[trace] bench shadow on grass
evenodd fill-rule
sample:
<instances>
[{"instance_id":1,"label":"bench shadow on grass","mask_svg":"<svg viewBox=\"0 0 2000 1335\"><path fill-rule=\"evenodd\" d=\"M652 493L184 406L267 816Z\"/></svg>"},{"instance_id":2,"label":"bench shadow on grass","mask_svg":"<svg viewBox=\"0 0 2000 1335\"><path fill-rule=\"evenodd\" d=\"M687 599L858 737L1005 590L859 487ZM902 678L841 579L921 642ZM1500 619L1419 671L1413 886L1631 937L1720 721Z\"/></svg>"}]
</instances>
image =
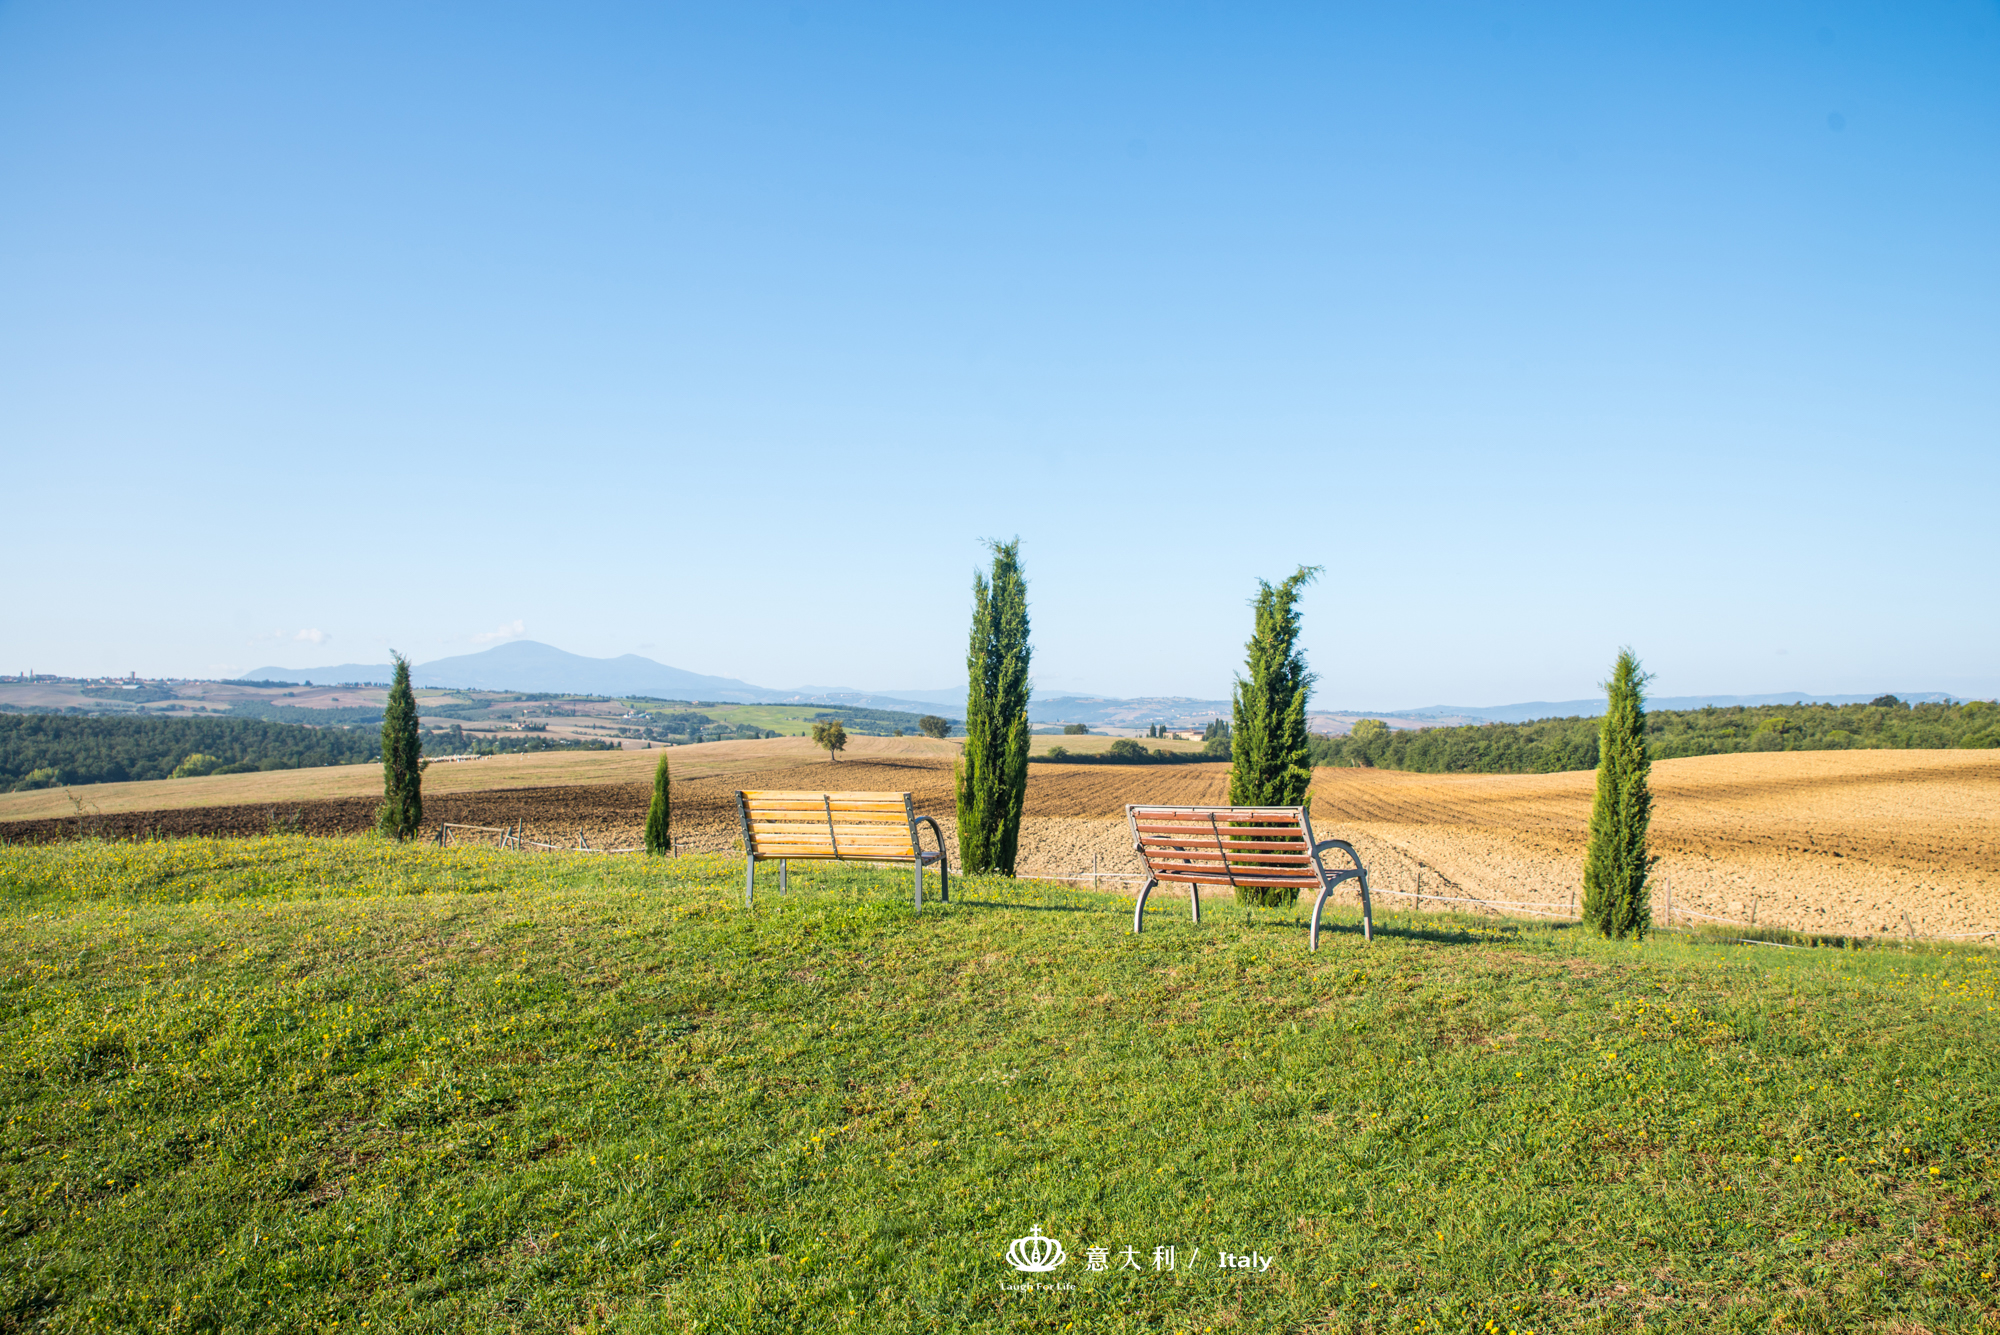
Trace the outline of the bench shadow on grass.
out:
<instances>
[{"instance_id":1,"label":"bench shadow on grass","mask_svg":"<svg viewBox=\"0 0 2000 1335\"><path fill-rule=\"evenodd\" d=\"M1503 919L1490 926L1458 920L1426 921L1413 915L1377 916L1373 928L1375 937L1443 945L1489 944L1517 941L1529 925L1558 933L1578 926L1561 920L1528 924ZM1247 910L1231 902L1204 897L1204 922L1197 927L1188 920L1185 896L1162 899L1156 891L1148 906L1159 905L1159 912L1146 915L1155 927L1177 924L1203 930L1235 926L1267 935L1308 937L1310 928L1309 909L1290 917L1275 916L1272 910ZM966 898L955 895L951 904L971 908L1102 914L1130 922L1133 894L1083 890L1051 885L1037 902L1028 898ZM1358 915L1334 917L1331 913L1321 918L1321 938L1361 937L1363 929ZM1019 883L1024 888L1042 883L1023 877ZM995 888L989 883L979 888L989 892Z\"/></svg>"}]
</instances>

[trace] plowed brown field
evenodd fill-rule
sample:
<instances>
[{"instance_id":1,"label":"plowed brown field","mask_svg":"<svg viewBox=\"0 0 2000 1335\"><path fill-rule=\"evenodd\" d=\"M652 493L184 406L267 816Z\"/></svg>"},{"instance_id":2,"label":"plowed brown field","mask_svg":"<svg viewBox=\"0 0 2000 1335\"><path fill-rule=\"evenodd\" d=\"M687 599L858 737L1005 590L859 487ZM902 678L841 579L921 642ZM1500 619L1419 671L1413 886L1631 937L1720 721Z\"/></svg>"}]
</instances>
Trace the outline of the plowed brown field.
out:
<instances>
[{"instance_id":1,"label":"plowed brown field","mask_svg":"<svg viewBox=\"0 0 2000 1335\"><path fill-rule=\"evenodd\" d=\"M1676 912L1823 931L1934 935L2000 928L2000 754L1964 751L1866 751L1756 754L1658 762L1653 769L1654 847ZM1360 849L1377 890L1443 896L1428 908L1526 902L1568 907L1578 884L1595 776L1589 773L1525 776L1423 775L1370 770L1321 770L1315 780L1314 822L1322 837L1348 838ZM957 866L949 744L917 739L858 739L836 764L797 739L676 750L675 828L686 848L724 850L737 838L733 793L739 788L906 790L945 827ZM426 776L426 818L464 824L521 826L527 838L572 845L580 832L597 848L638 842L650 789L645 781L656 752L516 758L433 768ZM276 820L318 834L369 829L378 798L345 773L301 771L283 776L233 776L263 784L253 800L181 806L213 779L119 786L110 807L94 802L79 819L71 802L35 792L40 819L0 822L0 837L10 841L98 835L262 833ZM1033 764L1019 862L1023 875L1076 875L1137 872L1121 813L1125 802L1221 803L1226 796L1227 765L1100 766ZM172 802L144 803L148 792L171 791Z\"/></svg>"},{"instance_id":2,"label":"plowed brown field","mask_svg":"<svg viewBox=\"0 0 2000 1335\"><path fill-rule=\"evenodd\" d=\"M1655 813L1652 834L1662 901L1669 882L1675 912L1778 925L1829 932L1946 934L2000 929L2000 755L1991 751L1864 751L1748 754L1656 762L1652 774ZM1425 892L1567 904L1579 879L1595 776L1589 773L1536 776L1429 776L1362 770L1322 770L1314 783L1316 826L1354 830L1378 887L1413 891L1421 868Z\"/></svg>"}]
</instances>

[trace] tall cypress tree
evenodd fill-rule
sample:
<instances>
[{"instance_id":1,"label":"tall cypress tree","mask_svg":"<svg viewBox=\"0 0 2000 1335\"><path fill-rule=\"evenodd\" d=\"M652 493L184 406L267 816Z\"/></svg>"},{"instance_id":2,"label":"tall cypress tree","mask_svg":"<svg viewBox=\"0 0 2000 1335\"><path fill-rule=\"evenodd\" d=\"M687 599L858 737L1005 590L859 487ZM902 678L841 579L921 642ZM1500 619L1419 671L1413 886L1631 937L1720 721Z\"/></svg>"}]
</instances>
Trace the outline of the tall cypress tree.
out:
<instances>
[{"instance_id":1,"label":"tall cypress tree","mask_svg":"<svg viewBox=\"0 0 2000 1335\"><path fill-rule=\"evenodd\" d=\"M1229 803L1238 806L1308 806L1312 772L1306 714L1307 699L1315 676L1307 670L1304 654L1296 645L1301 625L1295 604L1301 589L1321 572L1319 567L1302 567L1275 588L1261 579L1254 604L1254 633L1247 645L1247 678L1239 679L1234 688ZM1296 890L1237 887L1238 903L1281 907L1296 900Z\"/></svg>"},{"instance_id":2,"label":"tall cypress tree","mask_svg":"<svg viewBox=\"0 0 2000 1335\"><path fill-rule=\"evenodd\" d=\"M648 854L664 854L671 851L669 752L663 751L656 766L652 794L644 830L644 846Z\"/></svg>"},{"instance_id":3,"label":"tall cypress tree","mask_svg":"<svg viewBox=\"0 0 2000 1335\"><path fill-rule=\"evenodd\" d=\"M411 684L409 663L405 657L392 651L395 667L382 724L381 745L386 797L378 812L378 831L399 840L414 837L422 823L421 774L422 763L419 718Z\"/></svg>"},{"instance_id":4,"label":"tall cypress tree","mask_svg":"<svg viewBox=\"0 0 2000 1335\"><path fill-rule=\"evenodd\" d=\"M960 856L966 872L1014 874L1027 777L1030 644L1025 581L1019 565L1017 540L994 544L991 578L975 572L975 599L968 656L968 687L965 743L958 760L956 776Z\"/></svg>"},{"instance_id":5,"label":"tall cypress tree","mask_svg":"<svg viewBox=\"0 0 2000 1335\"><path fill-rule=\"evenodd\" d=\"M1653 859L1648 855L1647 838L1651 810L1648 783L1650 764L1645 741L1644 685L1649 679L1629 647L1620 651L1607 689L1608 707L1600 726L1599 764L1584 872L1582 915L1585 922L1607 937L1642 936L1650 922L1650 897L1647 882Z\"/></svg>"}]
</instances>

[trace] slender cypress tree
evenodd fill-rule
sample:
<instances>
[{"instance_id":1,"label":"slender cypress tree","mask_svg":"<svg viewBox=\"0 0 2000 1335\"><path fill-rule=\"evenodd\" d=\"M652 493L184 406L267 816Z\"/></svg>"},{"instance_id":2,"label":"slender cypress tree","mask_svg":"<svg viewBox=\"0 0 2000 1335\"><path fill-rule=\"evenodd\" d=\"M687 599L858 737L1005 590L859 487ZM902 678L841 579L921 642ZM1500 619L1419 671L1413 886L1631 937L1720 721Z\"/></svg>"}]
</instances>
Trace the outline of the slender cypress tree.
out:
<instances>
[{"instance_id":1,"label":"slender cypress tree","mask_svg":"<svg viewBox=\"0 0 2000 1335\"><path fill-rule=\"evenodd\" d=\"M1651 811L1648 777L1650 766L1645 739L1644 685L1649 678L1630 649L1621 649L1607 688L1609 705L1600 726L1599 764L1584 870L1582 913L1584 921L1607 937L1642 936L1650 923L1650 897L1647 882L1653 860L1648 854L1647 837Z\"/></svg>"},{"instance_id":2,"label":"slender cypress tree","mask_svg":"<svg viewBox=\"0 0 2000 1335\"><path fill-rule=\"evenodd\" d=\"M968 656L968 687L965 742L956 771L958 829L961 860L967 873L1014 874L1027 777L1030 645L1026 591L1015 541L990 544L993 555L991 578L975 573L975 600Z\"/></svg>"},{"instance_id":3,"label":"slender cypress tree","mask_svg":"<svg viewBox=\"0 0 2000 1335\"><path fill-rule=\"evenodd\" d=\"M651 798L644 833L644 845L648 854L664 854L671 851L671 826L669 752L663 751L656 767Z\"/></svg>"},{"instance_id":4,"label":"slender cypress tree","mask_svg":"<svg viewBox=\"0 0 2000 1335\"><path fill-rule=\"evenodd\" d=\"M1302 567L1275 588L1261 579L1256 597L1253 636L1247 644L1247 678L1238 680L1234 689L1229 804L1240 806L1309 806L1312 771L1305 706L1315 676L1307 670L1304 654L1297 646L1300 624L1295 604L1301 589L1321 572L1319 567ZM1296 900L1296 890L1237 887L1238 903L1281 907Z\"/></svg>"},{"instance_id":5,"label":"slender cypress tree","mask_svg":"<svg viewBox=\"0 0 2000 1335\"><path fill-rule=\"evenodd\" d=\"M386 797L378 812L378 831L397 840L413 838L422 824L421 773L422 768L419 717L410 681L410 666L406 657L392 651L395 667L382 724L381 745Z\"/></svg>"}]
</instances>

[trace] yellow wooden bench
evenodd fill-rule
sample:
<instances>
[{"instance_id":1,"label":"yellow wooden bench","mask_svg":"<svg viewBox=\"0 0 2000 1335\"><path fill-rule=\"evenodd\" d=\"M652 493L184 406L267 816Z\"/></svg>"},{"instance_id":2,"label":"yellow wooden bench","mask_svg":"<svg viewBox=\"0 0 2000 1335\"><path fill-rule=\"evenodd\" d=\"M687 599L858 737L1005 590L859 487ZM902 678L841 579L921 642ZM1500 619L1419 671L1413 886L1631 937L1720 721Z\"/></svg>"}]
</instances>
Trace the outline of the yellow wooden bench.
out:
<instances>
[{"instance_id":1,"label":"yellow wooden bench","mask_svg":"<svg viewBox=\"0 0 2000 1335\"><path fill-rule=\"evenodd\" d=\"M925 867L938 865L941 901L949 901L949 868L941 830L935 818L916 815L909 792L807 792L762 790L737 792L746 864L745 907L753 903L757 862L778 861L780 891L787 888L788 863L792 860L826 860L913 863L915 908L922 909ZM929 825L936 850L920 849L918 825Z\"/></svg>"},{"instance_id":2,"label":"yellow wooden bench","mask_svg":"<svg viewBox=\"0 0 2000 1335\"><path fill-rule=\"evenodd\" d=\"M1358 880L1364 937L1372 942L1372 913L1366 872L1351 844L1342 840L1315 841L1308 814L1303 807L1180 807L1128 805L1126 810L1135 848L1145 865L1147 879L1135 905L1134 932L1142 931L1146 899L1158 883L1185 884L1190 892L1192 919L1199 924L1201 885L1290 888L1318 891L1311 918L1310 948L1316 951L1323 905L1335 887L1349 880ZM1328 872L1320 856L1327 848L1343 851L1354 866Z\"/></svg>"}]
</instances>

